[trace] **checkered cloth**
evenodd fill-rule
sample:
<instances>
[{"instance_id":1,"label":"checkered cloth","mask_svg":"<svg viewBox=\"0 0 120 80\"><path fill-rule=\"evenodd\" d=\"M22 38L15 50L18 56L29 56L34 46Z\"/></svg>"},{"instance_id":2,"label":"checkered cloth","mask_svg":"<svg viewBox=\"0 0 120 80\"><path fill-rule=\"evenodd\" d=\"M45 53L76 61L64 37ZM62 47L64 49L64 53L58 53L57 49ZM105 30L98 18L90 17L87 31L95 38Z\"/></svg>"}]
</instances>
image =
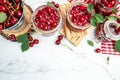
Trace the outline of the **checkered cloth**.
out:
<instances>
[{"instance_id":1,"label":"checkered cloth","mask_svg":"<svg viewBox=\"0 0 120 80\"><path fill-rule=\"evenodd\" d=\"M115 55L120 55L120 53L118 52L116 52L115 48L114 50L115 41L105 42L105 41L101 43L101 46L102 54Z\"/></svg>"}]
</instances>

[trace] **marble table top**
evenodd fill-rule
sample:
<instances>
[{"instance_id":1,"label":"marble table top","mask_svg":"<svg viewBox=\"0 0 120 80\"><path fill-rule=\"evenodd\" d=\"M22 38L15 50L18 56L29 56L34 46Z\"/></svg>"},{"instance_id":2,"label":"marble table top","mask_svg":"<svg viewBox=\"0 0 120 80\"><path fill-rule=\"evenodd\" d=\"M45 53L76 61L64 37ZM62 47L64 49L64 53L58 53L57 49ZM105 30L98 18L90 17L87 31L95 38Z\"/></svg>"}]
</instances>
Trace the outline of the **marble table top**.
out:
<instances>
[{"instance_id":1,"label":"marble table top","mask_svg":"<svg viewBox=\"0 0 120 80\"><path fill-rule=\"evenodd\" d=\"M58 46L57 47L54 43L56 39L59 34L58 32L53 36L49 37L45 37L38 34L33 34L34 38L35 37L37 36L41 40L39 45L35 45L34 47L23 53L22 52L19 44L15 42L11 42L5 39L1 36L0 37L0 80L120 80L120 56L109 55L105 55L95 53L94 50L96 48L100 47L100 44L96 43L94 47L89 46L86 42L88 41L86 40L90 40L94 41L94 35L93 37L94 29L89 32L89 33L82 41L78 47L75 47L65 39L64 40L64 41L67 45L73 49L73 51L71 50L67 47L62 45ZM46 3L48 1L46 0L25 0L25 4L26 2L33 10L33 11L39 6ZM60 4L68 3L68 1L66 0L54 0ZM110 57L110 60L108 65L106 60L108 56Z\"/></svg>"}]
</instances>

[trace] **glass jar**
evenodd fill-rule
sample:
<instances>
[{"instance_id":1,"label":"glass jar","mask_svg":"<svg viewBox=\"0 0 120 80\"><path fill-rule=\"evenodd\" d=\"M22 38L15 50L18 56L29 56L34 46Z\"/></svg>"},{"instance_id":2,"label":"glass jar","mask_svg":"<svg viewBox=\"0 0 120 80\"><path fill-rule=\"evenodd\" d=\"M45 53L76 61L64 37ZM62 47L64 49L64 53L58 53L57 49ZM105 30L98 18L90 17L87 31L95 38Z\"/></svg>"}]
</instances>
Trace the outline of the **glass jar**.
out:
<instances>
[{"instance_id":1,"label":"glass jar","mask_svg":"<svg viewBox=\"0 0 120 80\"><path fill-rule=\"evenodd\" d=\"M39 7L38 7L33 14L33 25L36 31L43 35L44 36L50 36L54 34L60 27L62 22L62 17L59 10L56 8L48 5L44 5Z\"/></svg>"},{"instance_id":2,"label":"glass jar","mask_svg":"<svg viewBox=\"0 0 120 80\"><path fill-rule=\"evenodd\" d=\"M87 7L88 5L84 3L74 3L76 4L72 4L74 5L70 7L67 13L67 25L69 25L69 28L74 31L79 31L84 30L88 28L90 23L90 15L88 11L87 12Z\"/></svg>"},{"instance_id":3,"label":"glass jar","mask_svg":"<svg viewBox=\"0 0 120 80\"><path fill-rule=\"evenodd\" d=\"M104 22L106 23L100 23L96 29L95 31L95 35L98 41L112 41L110 40L115 41L120 39L120 32L118 33L116 33L116 28L117 30L120 26L119 22L118 24L117 21L108 20L106 21Z\"/></svg>"},{"instance_id":4,"label":"glass jar","mask_svg":"<svg viewBox=\"0 0 120 80\"><path fill-rule=\"evenodd\" d=\"M119 2L119 0L94 0L93 2L95 10L95 12L103 15L104 16L108 16L112 14L112 10L116 9L117 6Z\"/></svg>"}]
</instances>

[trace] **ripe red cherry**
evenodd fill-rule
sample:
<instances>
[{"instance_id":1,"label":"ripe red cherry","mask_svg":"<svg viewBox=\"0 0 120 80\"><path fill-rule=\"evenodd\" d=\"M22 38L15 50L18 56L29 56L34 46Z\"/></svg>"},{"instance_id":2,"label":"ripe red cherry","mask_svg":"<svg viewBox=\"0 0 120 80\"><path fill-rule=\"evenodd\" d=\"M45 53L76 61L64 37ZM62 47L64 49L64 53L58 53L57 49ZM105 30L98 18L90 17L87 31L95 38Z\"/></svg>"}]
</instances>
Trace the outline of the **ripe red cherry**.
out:
<instances>
[{"instance_id":1,"label":"ripe red cherry","mask_svg":"<svg viewBox=\"0 0 120 80\"><path fill-rule=\"evenodd\" d=\"M11 17L10 20L13 25L17 23L18 21L18 19L14 17Z\"/></svg>"},{"instance_id":2,"label":"ripe red cherry","mask_svg":"<svg viewBox=\"0 0 120 80\"><path fill-rule=\"evenodd\" d=\"M6 3L6 0L0 0L0 4L2 4L2 5Z\"/></svg>"},{"instance_id":3,"label":"ripe red cherry","mask_svg":"<svg viewBox=\"0 0 120 80\"><path fill-rule=\"evenodd\" d=\"M33 47L34 45L33 41L32 43L31 41L29 44L30 47Z\"/></svg>"},{"instance_id":4,"label":"ripe red cherry","mask_svg":"<svg viewBox=\"0 0 120 80\"><path fill-rule=\"evenodd\" d=\"M32 36L28 36L28 40L31 41L33 41L33 37Z\"/></svg>"},{"instance_id":5,"label":"ripe red cherry","mask_svg":"<svg viewBox=\"0 0 120 80\"><path fill-rule=\"evenodd\" d=\"M58 45L60 45L61 41L62 40L56 40L55 44Z\"/></svg>"},{"instance_id":6,"label":"ripe red cherry","mask_svg":"<svg viewBox=\"0 0 120 80\"><path fill-rule=\"evenodd\" d=\"M120 19L117 19L117 22L120 23Z\"/></svg>"},{"instance_id":7,"label":"ripe red cherry","mask_svg":"<svg viewBox=\"0 0 120 80\"><path fill-rule=\"evenodd\" d=\"M102 49L99 48L95 49L96 54L97 53L100 53L102 51L100 50Z\"/></svg>"},{"instance_id":8,"label":"ripe red cherry","mask_svg":"<svg viewBox=\"0 0 120 80\"><path fill-rule=\"evenodd\" d=\"M17 3L20 3L22 1L20 0L13 0Z\"/></svg>"},{"instance_id":9,"label":"ripe red cherry","mask_svg":"<svg viewBox=\"0 0 120 80\"><path fill-rule=\"evenodd\" d=\"M52 28L53 27L57 26L57 22L53 22L52 24Z\"/></svg>"},{"instance_id":10,"label":"ripe red cherry","mask_svg":"<svg viewBox=\"0 0 120 80\"><path fill-rule=\"evenodd\" d=\"M5 24L6 28L12 27L11 26L13 25L9 22L6 22L6 26Z\"/></svg>"},{"instance_id":11,"label":"ripe red cherry","mask_svg":"<svg viewBox=\"0 0 120 80\"><path fill-rule=\"evenodd\" d=\"M58 40L62 40L63 38L62 34L61 36L60 34L58 37Z\"/></svg>"},{"instance_id":12,"label":"ripe red cherry","mask_svg":"<svg viewBox=\"0 0 120 80\"><path fill-rule=\"evenodd\" d=\"M114 32L118 35L119 33L120 35L120 27L118 28L116 28Z\"/></svg>"},{"instance_id":13,"label":"ripe red cherry","mask_svg":"<svg viewBox=\"0 0 120 80\"><path fill-rule=\"evenodd\" d=\"M11 41L15 41L16 40L16 36L14 34L10 34L12 35L9 35L8 39Z\"/></svg>"},{"instance_id":14,"label":"ripe red cherry","mask_svg":"<svg viewBox=\"0 0 120 80\"><path fill-rule=\"evenodd\" d=\"M15 14L17 18L20 18L22 15L22 11L20 10L18 10Z\"/></svg>"},{"instance_id":15,"label":"ripe red cherry","mask_svg":"<svg viewBox=\"0 0 120 80\"><path fill-rule=\"evenodd\" d=\"M3 30L3 26L4 25L0 24L0 31Z\"/></svg>"},{"instance_id":16,"label":"ripe red cherry","mask_svg":"<svg viewBox=\"0 0 120 80\"><path fill-rule=\"evenodd\" d=\"M34 44L38 44L39 42L38 38L37 40L36 38L33 42Z\"/></svg>"},{"instance_id":17,"label":"ripe red cherry","mask_svg":"<svg viewBox=\"0 0 120 80\"><path fill-rule=\"evenodd\" d=\"M8 10L4 7L6 6L0 5L0 12L6 12Z\"/></svg>"},{"instance_id":18,"label":"ripe red cherry","mask_svg":"<svg viewBox=\"0 0 120 80\"><path fill-rule=\"evenodd\" d=\"M58 8L59 8L59 4L55 4L55 7Z\"/></svg>"}]
</instances>

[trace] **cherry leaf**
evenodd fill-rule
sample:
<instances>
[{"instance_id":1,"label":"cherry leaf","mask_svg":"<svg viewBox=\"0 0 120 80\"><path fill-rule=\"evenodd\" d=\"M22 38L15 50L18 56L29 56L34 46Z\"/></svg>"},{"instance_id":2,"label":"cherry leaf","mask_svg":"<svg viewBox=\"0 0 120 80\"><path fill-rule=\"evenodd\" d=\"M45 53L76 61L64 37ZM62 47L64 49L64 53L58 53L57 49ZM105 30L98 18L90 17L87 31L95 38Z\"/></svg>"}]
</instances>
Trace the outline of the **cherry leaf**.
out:
<instances>
[{"instance_id":1,"label":"cherry leaf","mask_svg":"<svg viewBox=\"0 0 120 80\"><path fill-rule=\"evenodd\" d=\"M91 46L94 46L94 43L92 41L88 40L87 39L87 43Z\"/></svg>"},{"instance_id":2,"label":"cherry leaf","mask_svg":"<svg viewBox=\"0 0 120 80\"><path fill-rule=\"evenodd\" d=\"M107 57L107 64L109 64L110 58L111 57Z\"/></svg>"},{"instance_id":3,"label":"cherry leaf","mask_svg":"<svg viewBox=\"0 0 120 80\"><path fill-rule=\"evenodd\" d=\"M106 19L111 20L116 20L116 17L114 16L106 16Z\"/></svg>"},{"instance_id":4,"label":"cherry leaf","mask_svg":"<svg viewBox=\"0 0 120 80\"><path fill-rule=\"evenodd\" d=\"M95 14L95 17L98 23L102 23L104 20L104 16L100 14Z\"/></svg>"},{"instance_id":5,"label":"cherry leaf","mask_svg":"<svg viewBox=\"0 0 120 80\"><path fill-rule=\"evenodd\" d=\"M29 48L29 41L24 41L26 42L23 42L21 46L22 52L27 51Z\"/></svg>"},{"instance_id":6,"label":"cherry leaf","mask_svg":"<svg viewBox=\"0 0 120 80\"><path fill-rule=\"evenodd\" d=\"M89 4L87 8L88 12L92 12L90 11L94 8L93 4Z\"/></svg>"},{"instance_id":7,"label":"cherry leaf","mask_svg":"<svg viewBox=\"0 0 120 80\"><path fill-rule=\"evenodd\" d=\"M115 50L118 52L120 52L120 40L119 40L115 42Z\"/></svg>"},{"instance_id":8,"label":"cherry leaf","mask_svg":"<svg viewBox=\"0 0 120 80\"><path fill-rule=\"evenodd\" d=\"M93 26L97 26L98 22L97 24L97 21L95 17L92 17L90 20L90 24Z\"/></svg>"},{"instance_id":9,"label":"cherry leaf","mask_svg":"<svg viewBox=\"0 0 120 80\"><path fill-rule=\"evenodd\" d=\"M6 20L7 16L6 13L2 12L0 12L0 23L2 23Z\"/></svg>"},{"instance_id":10,"label":"cherry leaf","mask_svg":"<svg viewBox=\"0 0 120 80\"><path fill-rule=\"evenodd\" d=\"M47 6L48 5L52 7L54 7L54 6L51 2L47 2Z\"/></svg>"},{"instance_id":11,"label":"cherry leaf","mask_svg":"<svg viewBox=\"0 0 120 80\"><path fill-rule=\"evenodd\" d=\"M28 40L28 35L26 34L21 34L23 35L19 35L18 38L18 42L21 43L22 43Z\"/></svg>"}]
</instances>

